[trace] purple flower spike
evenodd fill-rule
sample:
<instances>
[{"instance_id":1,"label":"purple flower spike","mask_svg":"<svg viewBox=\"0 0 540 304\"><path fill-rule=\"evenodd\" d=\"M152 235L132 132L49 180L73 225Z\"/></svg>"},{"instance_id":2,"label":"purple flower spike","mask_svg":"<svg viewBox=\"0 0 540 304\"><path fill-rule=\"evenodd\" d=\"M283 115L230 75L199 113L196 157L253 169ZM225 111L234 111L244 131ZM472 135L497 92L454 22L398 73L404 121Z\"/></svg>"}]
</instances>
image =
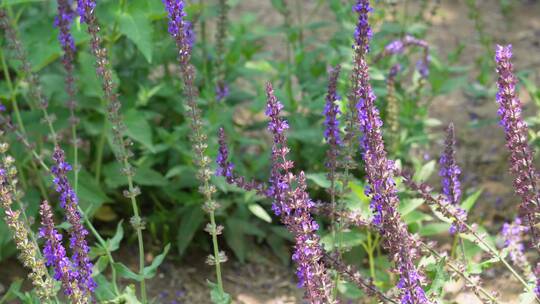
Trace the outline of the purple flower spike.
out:
<instances>
[{"instance_id":1,"label":"purple flower spike","mask_svg":"<svg viewBox=\"0 0 540 304\"><path fill-rule=\"evenodd\" d=\"M169 20L168 31L175 41L179 50L179 54L182 61L187 63L191 54L195 38L193 30L193 26L191 22L184 20L186 16L185 9L185 2L182 0L163 0L163 2L167 11Z\"/></svg>"},{"instance_id":2,"label":"purple flower spike","mask_svg":"<svg viewBox=\"0 0 540 304\"><path fill-rule=\"evenodd\" d=\"M331 288L330 277L322 261L322 250L319 237L316 233L319 227L309 212L315 206L306 191L306 179L302 171L297 178L290 170L294 167L293 161L287 160L288 151L286 132L288 125L279 115L283 107L274 94L271 84L267 84L266 90L267 96L267 108L266 113L270 120L268 127L273 136L272 157L272 167L269 188L266 193L274 199L272 208L276 215L280 216L282 222L295 237L295 248L292 258L297 266L297 274L299 281L299 285L305 289L305 297L311 304L334 303L330 294Z\"/></svg>"},{"instance_id":3,"label":"purple flower spike","mask_svg":"<svg viewBox=\"0 0 540 304\"><path fill-rule=\"evenodd\" d=\"M74 15L74 13L71 8L71 1L67 0L58 0L58 14L55 18L54 25L59 28L60 32L58 38L58 39L62 46L64 52L75 52L75 44L72 36L70 30Z\"/></svg>"},{"instance_id":4,"label":"purple flower spike","mask_svg":"<svg viewBox=\"0 0 540 304\"><path fill-rule=\"evenodd\" d=\"M439 175L442 179L442 185L443 193L446 197L448 201L455 205L459 205L461 198L461 185L459 179L461 172L461 168L457 165L455 157L455 135L453 122L447 127L447 136L445 142L445 149L440 158L439 162L440 166Z\"/></svg>"},{"instance_id":5,"label":"purple flower spike","mask_svg":"<svg viewBox=\"0 0 540 304\"><path fill-rule=\"evenodd\" d=\"M369 42L373 35L371 27L369 26L368 17L369 13L373 10L370 5L370 0L358 0L353 7L353 9L359 16L354 36L355 37L356 47L360 49L365 53L369 52Z\"/></svg>"},{"instance_id":6,"label":"purple flower spike","mask_svg":"<svg viewBox=\"0 0 540 304\"><path fill-rule=\"evenodd\" d=\"M65 249L62 244L62 236L55 228L52 210L48 202L44 201L40 208L41 222L42 226L39 231L39 236L45 239L45 243L43 251L47 266L52 266L54 270L54 279L61 282L64 293L77 303L82 303L83 295L79 287L80 285L78 280L80 276L77 269L73 267L72 262L67 258Z\"/></svg>"},{"instance_id":7,"label":"purple flower spike","mask_svg":"<svg viewBox=\"0 0 540 304\"><path fill-rule=\"evenodd\" d=\"M81 23L86 23L93 18L94 18L94 10L96 6L96 4L95 0L77 0L77 9L78 13L81 18Z\"/></svg>"},{"instance_id":8,"label":"purple flower spike","mask_svg":"<svg viewBox=\"0 0 540 304\"><path fill-rule=\"evenodd\" d=\"M66 210L66 218L71 225L70 232L70 248L72 251L72 255L71 259L74 267L78 270L77 275L77 279L79 283L79 287L84 294L90 296L96 288L96 284L92 277L92 270L93 266L88 255L89 251L89 247L86 241L87 231L82 224L80 212L78 210L78 198L71 186L67 178L67 172L73 169L65 160L64 151L60 148L56 146L53 156L55 164L51 169L54 176L53 181L60 196L60 206Z\"/></svg>"},{"instance_id":9,"label":"purple flower spike","mask_svg":"<svg viewBox=\"0 0 540 304\"><path fill-rule=\"evenodd\" d=\"M228 149L225 138L224 130L221 126L218 131L218 135L219 147L218 154L216 160L217 165L218 163L218 167L216 170L216 175L225 177L230 184L233 180L233 173L234 165L228 161Z\"/></svg>"},{"instance_id":10,"label":"purple flower spike","mask_svg":"<svg viewBox=\"0 0 540 304\"><path fill-rule=\"evenodd\" d=\"M504 46L497 45L495 58L498 78L497 84L498 90L496 97L499 108L498 113L501 119L500 123L504 128L506 135L506 146L510 152L509 163L510 161L510 170L514 177L514 181L513 186L516 193L521 199L520 211L523 216L522 218L528 222L535 246L539 246L535 225L539 223L538 216L540 211L539 200L539 195L536 182L537 172L533 165L533 157L532 150L528 144L528 127L521 115L522 107L521 102L518 97L515 90L517 81L513 70L513 66L511 62L512 52L512 45Z\"/></svg>"},{"instance_id":11,"label":"purple flower spike","mask_svg":"<svg viewBox=\"0 0 540 304\"><path fill-rule=\"evenodd\" d=\"M395 264L395 272L401 277L397 286L401 291L401 303L406 304L421 304L430 303L421 286L423 277L416 268L414 261L418 256L416 241L408 231L398 211L399 200L393 174L396 170L394 163L388 159L384 144L382 133L382 121L378 110L375 105L376 97L371 87L367 64L364 51L356 60L358 65L359 99L357 100L358 122L360 130L363 135L360 142L368 183L365 194L371 198L370 206L374 213L373 224L378 227L384 240L382 244L384 248L388 250ZM360 13L359 23L367 22L369 9L369 1L359 1L356 7L362 8L355 10ZM368 23L362 32L366 37L356 37L356 41L369 41L369 27Z\"/></svg>"}]
</instances>

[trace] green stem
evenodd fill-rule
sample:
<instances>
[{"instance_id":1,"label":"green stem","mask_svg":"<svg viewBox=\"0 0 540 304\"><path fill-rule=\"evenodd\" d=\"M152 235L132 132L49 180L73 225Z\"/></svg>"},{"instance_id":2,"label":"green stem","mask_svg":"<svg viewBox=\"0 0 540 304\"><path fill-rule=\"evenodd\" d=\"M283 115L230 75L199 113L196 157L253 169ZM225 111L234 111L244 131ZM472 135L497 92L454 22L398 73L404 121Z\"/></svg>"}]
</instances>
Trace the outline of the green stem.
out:
<instances>
[{"instance_id":1,"label":"green stem","mask_svg":"<svg viewBox=\"0 0 540 304\"><path fill-rule=\"evenodd\" d=\"M223 293L224 291L221 272L221 260L219 254L219 250L217 238L217 231L214 211L210 211L210 218L212 229L212 239L215 264L216 275L217 283L220 293Z\"/></svg>"},{"instance_id":2,"label":"green stem","mask_svg":"<svg viewBox=\"0 0 540 304\"><path fill-rule=\"evenodd\" d=\"M103 158L103 152L106 138L106 134L107 118L103 116L103 123L102 132L99 138L96 155L95 166L95 181L99 183L101 175L101 171Z\"/></svg>"},{"instance_id":3,"label":"green stem","mask_svg":"<svg viewBox=\"0 0 540 304\"><path fill-rule=\"evenodd\" d=\"M128 186L130 194L130 198L134 217L138 221L137 225L134 225L136 230L138 242L139 258L139 274L142 275L144 271L145 264L144 259L144 246L142 232L142 225L136 198L135 197L135 189L133 181L133 178L131 174L127 174ZM146 286L144 277L140 282L140 291L143 304L148 303L147 298ZM127 158L124 158L124 168L130 168Z\"/></svg>"}]
</instances>

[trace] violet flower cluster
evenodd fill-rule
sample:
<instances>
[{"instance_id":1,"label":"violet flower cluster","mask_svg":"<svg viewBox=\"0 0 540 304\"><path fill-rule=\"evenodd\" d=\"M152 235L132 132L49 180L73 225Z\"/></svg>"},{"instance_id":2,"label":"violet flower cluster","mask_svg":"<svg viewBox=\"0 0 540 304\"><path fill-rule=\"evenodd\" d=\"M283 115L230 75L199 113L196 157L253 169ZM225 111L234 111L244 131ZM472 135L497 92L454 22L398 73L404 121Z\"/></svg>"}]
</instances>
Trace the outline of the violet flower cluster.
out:
<instances>
[{"instance_id":1,"label":"violet flower cluster","mask_svg":"<svg viewBox=\"0 0 540 304\"><path fill-rule=\"evenodd\" d=\"M337 103L340 98L337 92L337 82L341 68L339 65L330 70L329 76L328 89L325 107L323 113L325 120L324 124L325 128L324 132L324 136L329 147L326 153L327 158L325 165L329 170L328 177L332 184L331 188L329 190L333 201L335 198L335 189L336 171L338 167L338 160L342 143L340 133L338 116L341 112Z\"/></svg>"},{"instance_id":2,"label":"violet flower cluster","mask_svg":"<svg viewBox=\"0 0 540 304\"><path fill-rule=\"evenodd\" d=\"M56 147L53 156L55 164L51 169L54 176L53 182L54 182L56 189L60 196L59 198L61 207L65 209L66 213L66 217L71 226L70 231L70 247L72 254L71 258L73 265L77 270L77 279L80 290L89 297L97 286L92 277L92 264L88 255L89 251L89 247L86 241L87 231L82 224L81 214L78 209L78 198L71 186L67 178L67 172L72 170L71 165L66 162L64 152L61 148Z\"/></svg>"},{"instance_id":3,"label":"violet flower cluster","mask_svg":"<svg viewBox=\"0 0 540 304\"><path fill-rule=\"evenodd\" d=\"M74 303L81 304L88 303L89 300L81 290L78 281L79 274L73 265L71 260L67 256L66 251L62 243L62 235L56 230L54 222L52 209L48 202L44 201L41 205L40 209L41 221L42 226L39 232L40 237L45 238L45 243L43 251L47 266L52 266L54 270L54 278L59 281L60 281L64 292L70 299Z\"/></svg>"},{"instance_id":4,"label":"violet flower cluster","mask_svg":"<svg viewBox=\"0 0 540 304\"><path fill-rule=\"evenodd\" d=\"M358 111L359 126L363 136L360 141L368 182L366 193L371 199L370 208L375 212L373 223L379 230L384 239L383 246L389 251L391 259L395 262L395 271L401 276L397 286L401 291L401 303L430 303L425 294L421 285L424 278L413 262L418 256L414 238L408 231L398 211L399 201L397 190L393 177L395 169L394 162L387 158L382 135L382 121L378 110L375 105L376 98L371 87L365 55L368 50L366 45L365 51L361 52L357 62L360 74L358 76L360 91L357 107ZM369 28L369 24L364 24L361 20L367 20L369 1L359 0L355 8L361 7L358 25ZM369 41L369 31L359 27L356 32L365 33L363 38L356 37L356 40Z\"/></svg>"},{"instance_id":5,"label":"violet flower cluster","mask_svg":"<svg viewBox=\"0 0 540 304\"><path fill-rule=\"evenodd\" d=\"M444 196L447 202L452 205L455 210L456 214L459 218L466 219L467 215L466 211L460 207L461 195L462 195L459 177L461 170L456 161L455 156L455 137L454 126L451 122L447 129L447 136L445 142L445 148L440 157L439 164L440 165L439 176L441 176L442 190ZM459 232L463 232L463 226L456 221L454 221L450 228L450 233L454 234Z\"/></svg>"},{"instance_id":6,"label":"violet flower cluster","mask_svg":"<svg viewBox=\"0 0 540 304\"><path fill-rule=\"evenodd\" d=\"M163 0L163 3L167 11L169 20L168 29L169 33L173 38L177 44L180 58L182 62L187 62L191 54L195 38L192 25L189 21L185 20L186 15L185 10L185 2L182 0Z\"/></svg>"},{"instance_id":7,"label":"violet flower cluster","mask_svg":"<svg viewBox=\"0 0 540 304\"><path fill-rule=\"evenodd\" d=\"M506 145L510 153L510 170L514 177L514 189L516 193L521 199L520 211L523 215L522 219L527 221L535 244L538 248L538 239L535 227L539 222L540 206L540 198L537 186L537 172L533 164L533 155L531 147L528 144L528 128L526 123L522 117L522 106L516 92L516 79L511 61L512 55L512 45L504 46L497 45L495 58L498 78L497 84L498 90L496 97L499 108L498 113L501 119L500 123L504 128L506 136Z\"/></svg>"},{"instance_id":8,"label":"violet flower cluster","mask_svg":"<svg viewBox=\"0 0 540 304\"><path fill-rule=\"evenodd\" d=\"M420 74L423 78L427 78L429 74L429 65L430 61L429 50L429 46L427 42L410 35L406 35L404 38L398 39L393 41L386 45L383 52L377 56L376 61L386 56L400 54L404 52L406 48L412 46L416 46L423 49L423 55L421 59L417 62L416 67Z\"/></svg>"}]
</instances>

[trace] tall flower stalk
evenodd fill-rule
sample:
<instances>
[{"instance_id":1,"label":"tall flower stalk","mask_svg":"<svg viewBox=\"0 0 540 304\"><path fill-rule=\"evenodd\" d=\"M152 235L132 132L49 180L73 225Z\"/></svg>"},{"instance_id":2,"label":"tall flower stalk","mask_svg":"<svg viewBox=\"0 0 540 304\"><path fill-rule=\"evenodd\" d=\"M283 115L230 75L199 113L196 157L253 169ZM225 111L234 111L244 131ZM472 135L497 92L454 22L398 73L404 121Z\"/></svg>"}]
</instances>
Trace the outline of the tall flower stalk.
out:
<instances>
[{"instance_id":1,"label":"tall flower stalk","mask_svg":"<svg viewBox=\"0 0 540 304\"><path fill-rule=\"evenodd\" d=\"M312 304L335 303L330 292L331 288L330 278L322 260L322 250L319 237L316 233L319 227L310 214L310 210L315 206L306 191L306 181L303 171L297 177L290 171L294 166L293 162L287 159L288 150L286 132L289 127L288 123L279 116L283 107L274 94L272 86L268 83L266 87L267 101L266 115L270 118L267 129L272 133L273 139L271 165L270 186L267 191L273 199L272 209L276 215L281 217L281 220L293 234L295 238L295 250L293 258L297 265L297 274L299 281L299 285L305 289L305 298Z\"/></svg>"},{"instance_id":2,"label":"tall flower stalk","mask_svg":"<svg viewBox=\"0 0 540 304\"><path fill-rule=\"evenodd\" d=\"M515 90L517 81L513 70L513 66L511 62L512 54L512 45L504 46L497 45L495 58L498 77L497 83L498 91L496 98L499 108L498 113L501 119L500 123L504 128L506 139L506 146L510 153L509 159L510 171L514 175L514 180L513 184L515 192L521 199L520 210L530 229L534 246L540 248L538 241L538 235L535 226L539 223L540 211L540 196L537 186L537 172L533 164L533 155L532 150L528 143L528 127L521 114L521 102Z\"/></svg>"},{"instance_id":3,"label":"tall flower stalk","mask_svg":"<svg viewBox=\"0 0 540 304\"><path fill-rule=\"evenodd\" d=\"M215 266L217 286L220 293L224 294L221 270L221 264L227 260L225 253L219 250L217 237L222 231L224 227L216 225L215 214L215 210L219 207L218 203L214 201L213 196L216 190L214 186L210 183L210 179L213 173L210 167L210 158L206 156L207 142L207 136L202 129L203 125L203 121L201 117L201 111L197 103L198 91L194 82L196 75L195 67L191 63L191 58L194 39L191 22L185 20L186 14L184 10L185 4L183 0L163 0L168 15L169 21L168 30L176 44L178 51L178 58L184 84L184 92L187 100L186 105L188 109L188 116L191 129L191 133L190 138L195 159L195 163L198 168L197 177L201 184L199 191L204 197L204 203L203 210L209 215L210 221L205 230L210 233L212 239L213 253L207 260L208 263Z\"/></svg>"},{"instance_id":4,"label":"tall flower stalk","mask_svg":"<svg viewBox=\"0 0 540 304\"><path fill-rule=\"evenodd\" d=\"M89 247L86 241L87 231L82 224L81 217L78 207L78 198L71 186L67 178L67 173L72 170L72 166L65 161L64 151L56 146L53 156L55 164L51 169L54 179L53 179L56 189L60 196L60 206L65 210L67 220L71 226L70 229L70 248L72 252L72 261L73 267L77 269L77 279L81 292L90 299L96 285L92 277L92 264L88 255L89 251Z\"/></svg>"},{"instance_id":5,"label":"tall flower stalk","mask_svg":"<svg viewBox=\"0 0 540 304\"><path fill-rule=\"evenodd\" d=\"M54 284L46 268L45 261L41 255L39 248L31 231L26 216L22 207L17 210L13 210L13 203L18 200L17 179L17 171L14 165L14 159L10 156L6 154L8 147L7 142L0 144L0 152L2 155L2 163L0 167L0 206L4 211L4 219L11 233L16 246L20 253L19 258L25 267L30 270L28 276L32 284L37 295L43 302L48 303L55 296L54 291Z\"/></svg>"},{"instance_id":6,"label":"tall flower stalk","mask_svg":"<svg viewBox=\"0 0 540 304\"><path fill-rule=\"evenodd\" d=\"M77 136L77 126L79 121L75 113L77 105L76 93L77 91L75 83L74 70L74 63L76 52L75 43L71 33L71 27L75 13L71 7L71 1L67 0L58 0L57 9L58 13L55 20L55 25L59 30L58 40L64 53L62 58L62 62L65 72L65 87L68 97L66 104L70 114L69 121L71 128L71 142L73 149L74 185L75 192L77 192L78 186L79 165L78 154L79 140Z\"/></svg>"},{"instance_id":7,"label":"tall flower stalk","mask_svg":"<svg viewBox=\"0 0 540 304\"><path fill-rule=\"evenodd\" d=\"M145 225L139 213L139 208L136 197L140 194L140 188L135 185L133 178L135 174L135 168L130 164L130 159L133 155L131 148L132 141L125 136L125 127L120 112L121 105L116 92L116 85L112 78L112 70L107 51L103 44L100 34L100 27L95 12L96 4L94 0L77 0L77 9L82 23L87 23L87 31L90 36L90 44L91 52L94 56L96 61L96 73L101 82L104 95L107 102L108 110L107 118L111 124L115 147L114 151L117 159L122 166L121 173L126 176L128 184L128 189L123 192L124 196L130 199L133 213L133 216L130 221L137 234L139 257L139 274L142 275L145 267L144 254L144 245L142 232ZM140 281L140 292L143 303L147 303L146 283L144 277Z\"/></svg>"},{"instance_id":8,"label":"tall flower stalk","mask_svg":"<svg viewBox=\"0 0 540 304\"><path fill-rule=\"evenodd\" d=\"M398 211L399 200L394 179L395 164L387 158L382 135L382 121L378 110L375 105L376 98L371 87L366 58L371 31L367 22L367 16L370 9L368 0L359 0L354 8L360 15L360 20L366 20L364 26L356 32L362 37L357 37L357 41L363 42L359 46L365 49L359 52L357 60L357 76L359 87L357 103L358 115L358 124L363 135L360 141L368 182L366 193L371 199L370 206L374 213L373 224L377 227L383 238L382 245L389 251L391 259L395 262L395 272L401 276L397 286L400 290L402 303L407 304L430 303L421 286L424 278L413 262L418 256L416 241L408 231Z\"/></svg>"}]
</instances>

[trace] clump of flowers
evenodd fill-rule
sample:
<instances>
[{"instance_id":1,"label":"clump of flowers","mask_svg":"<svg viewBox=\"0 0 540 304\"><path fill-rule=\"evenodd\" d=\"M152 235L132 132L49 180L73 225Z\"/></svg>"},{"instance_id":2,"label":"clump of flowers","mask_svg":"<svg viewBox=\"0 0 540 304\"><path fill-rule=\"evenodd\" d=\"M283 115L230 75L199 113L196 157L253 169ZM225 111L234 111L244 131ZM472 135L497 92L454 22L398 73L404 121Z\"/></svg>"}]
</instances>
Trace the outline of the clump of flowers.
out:
<instances>
[{"instance_id":1,"label":"clump of flowers","mask_svg":"<svg viewBox=\"0 0 540 304\"><path fill-rule=\"evenodd\" d=\"M504 241L504 247L508 250L511 261L521 269L525 270L530 267L528 265L527 259L524 253L525 247L523 243L523 239L524 235L528 232L527 226L523 226L521 220L518 216L512 223L504 223L501 231L501 235ZM526 272L530 272L529 268Z\"/></svg>"}]
</instances>

